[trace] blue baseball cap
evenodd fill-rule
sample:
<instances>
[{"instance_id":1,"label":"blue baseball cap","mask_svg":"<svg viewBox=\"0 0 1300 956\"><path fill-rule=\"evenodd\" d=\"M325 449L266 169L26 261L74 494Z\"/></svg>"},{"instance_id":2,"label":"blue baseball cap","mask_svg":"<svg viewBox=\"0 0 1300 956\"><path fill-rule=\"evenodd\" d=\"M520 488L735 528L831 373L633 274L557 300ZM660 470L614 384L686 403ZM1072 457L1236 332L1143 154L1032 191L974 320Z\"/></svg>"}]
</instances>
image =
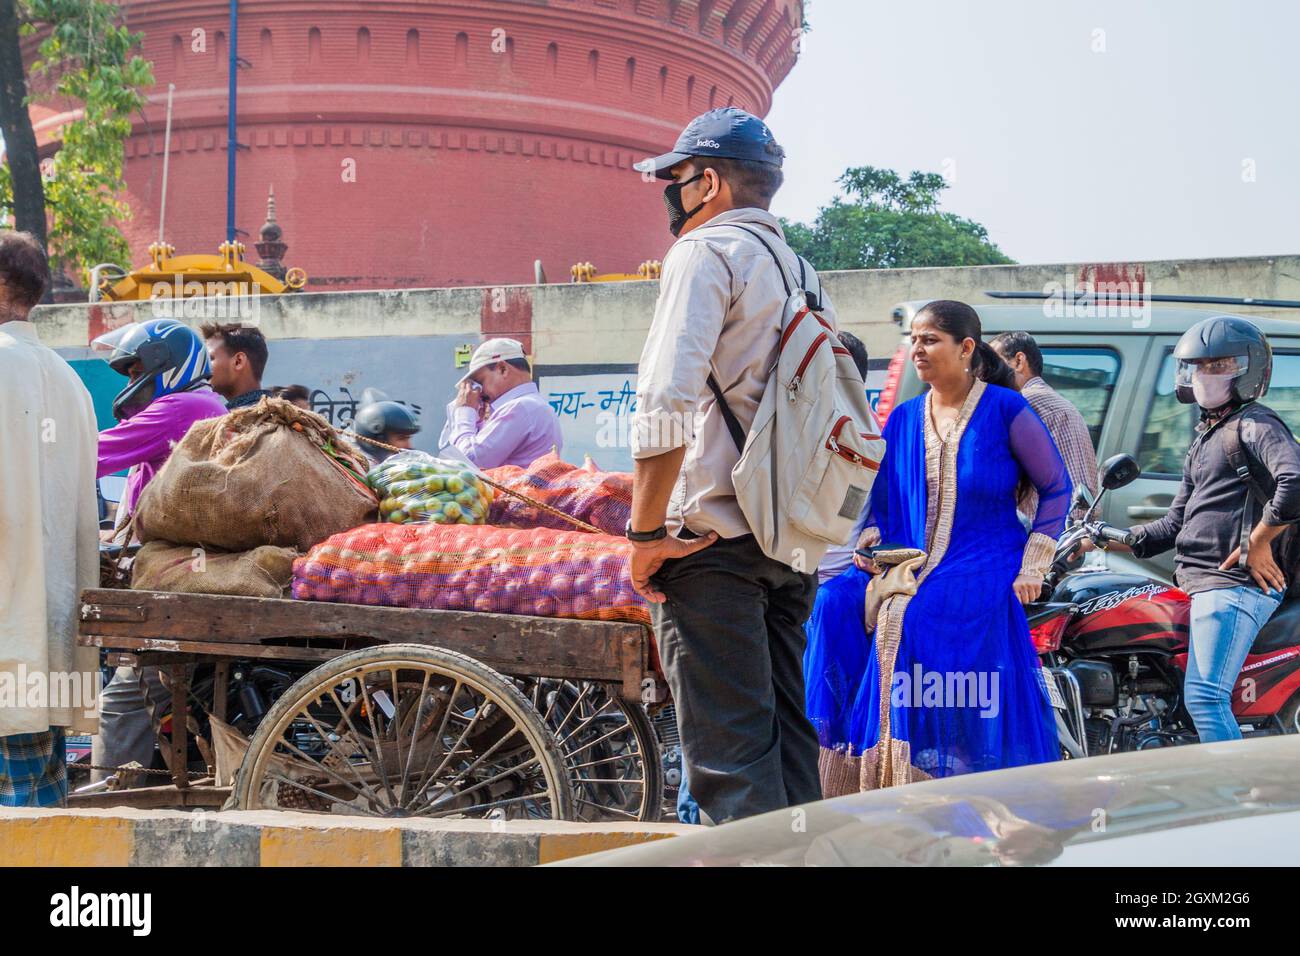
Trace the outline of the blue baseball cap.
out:
<instances>
[{"instance_id":1,"label":"blue baseball cap","mask_svg":"<svg viewBox=\"0 0 1300 956\"><path fill-rule=\"evenodd\" d=\"M769 128L759 117L735 107L725 107L703 113L690 122L679 137L673 151L634 164L633 168L640 172L653 172L659 179L670 179L672 167L686 159L694 157L724 158L762 162L779 168L783 165L784 151L776 142Z\"/></svg>"}]
</instances>

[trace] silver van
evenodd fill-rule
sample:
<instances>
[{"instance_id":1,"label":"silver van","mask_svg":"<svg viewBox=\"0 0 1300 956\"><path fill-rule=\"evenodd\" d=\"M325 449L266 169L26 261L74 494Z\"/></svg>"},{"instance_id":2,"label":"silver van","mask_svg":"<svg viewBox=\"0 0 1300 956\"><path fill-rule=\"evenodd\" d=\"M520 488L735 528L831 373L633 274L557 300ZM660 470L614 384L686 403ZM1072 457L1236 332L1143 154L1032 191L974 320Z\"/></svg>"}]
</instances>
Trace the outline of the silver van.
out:
<instances>
[{"instance_id":1,"label":"silver van","mask_svg":"<svg viewBox=\"0 0 1300 956\"><path fill-rule=\"evenodd\" d=\"M1173 349L1181 334L1199 320L1226 312L1150 305L1145 316L1064 316L1053 313L1054 305L973 305L980 317L985 340L1005 331L1026 331L1035 338L1044 356L1044 381L1079 408L1089 428L1099 462L1120 452L1134 455L1143 471L1137 480L1108 494L1099 514L1106 522L1122 528L1144 523L1165 515L1179 487L1183 462L1198 417L1196 407L1179 403L1175 397ZM1251 320L1269 337L1275 357L1270 389L1262 402L1276 411L1296 435L1300 435L1300 322L1250 316ZM904 303L895 309L894 316L904 337L893 358L878 407L883 419L891 408L925 390L907 356L910 323L925 301ZM1113 570L1140 572L1172 583L1173 551L1142 562L1121 552L1107 555Z\"/></svg>"}]
</instances>

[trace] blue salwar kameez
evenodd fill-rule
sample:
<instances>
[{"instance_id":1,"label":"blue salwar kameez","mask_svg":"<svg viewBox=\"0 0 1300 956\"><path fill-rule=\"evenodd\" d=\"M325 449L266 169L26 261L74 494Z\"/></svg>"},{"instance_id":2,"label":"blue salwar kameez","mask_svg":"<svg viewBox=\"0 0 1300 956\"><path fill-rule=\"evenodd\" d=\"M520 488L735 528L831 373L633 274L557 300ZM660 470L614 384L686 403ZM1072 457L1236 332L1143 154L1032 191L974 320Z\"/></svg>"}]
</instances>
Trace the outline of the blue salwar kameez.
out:
<instances>
[{"instance_id":1,"label":"blue salwar kameez","mask_svg":"<svg viewBox=\"0 0 1300 956\"><path fill-rule=\"evenodd\" d=\"M823 789L827 796L925 779L1054 760L1059 757L1053 718L1023 609L1012 587L1018 574L1043 575L1068 512L1072 488L1062 459L1042 422L1018 392L976 381L946 439L936 431L929 409L930 393L905 402L891 413L883 433L888 447L872 492L868 528L878 528L882 544L925 550L915 595L899 594L884 599L871 634L864 623L864 598L870 576L854 567L822 586L809 622L805 663L808 715L819 732ZM1037 510L1028 533L1016 513L1017 491L1023 478L1038 490Z\"/></svg>"}]
</instances>

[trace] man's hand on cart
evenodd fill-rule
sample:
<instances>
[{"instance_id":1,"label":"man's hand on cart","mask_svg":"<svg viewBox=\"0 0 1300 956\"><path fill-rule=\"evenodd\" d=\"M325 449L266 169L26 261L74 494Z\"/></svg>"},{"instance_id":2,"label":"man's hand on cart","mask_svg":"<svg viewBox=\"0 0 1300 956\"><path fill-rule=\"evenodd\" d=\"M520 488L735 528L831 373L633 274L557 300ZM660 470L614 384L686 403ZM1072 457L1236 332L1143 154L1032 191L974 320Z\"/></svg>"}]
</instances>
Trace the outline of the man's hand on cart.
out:
<instances>
[{"instance_id":1,"label":"man's hand on cart","mask_svg":"<svg viewBox=\"0 0 1300 956\"><path fill-rule=\"evenodd\" d=\"M637 593L651 603L662 603L665 599L663 593L653 587L650 580L666 560L681 558L694 553L714 543L718 537L714 531L695 539L685 540L669 535L658 540L646 542L633 542L633 550L630 565L630 575L633 586Z\"/></svg>"}]
</instances>

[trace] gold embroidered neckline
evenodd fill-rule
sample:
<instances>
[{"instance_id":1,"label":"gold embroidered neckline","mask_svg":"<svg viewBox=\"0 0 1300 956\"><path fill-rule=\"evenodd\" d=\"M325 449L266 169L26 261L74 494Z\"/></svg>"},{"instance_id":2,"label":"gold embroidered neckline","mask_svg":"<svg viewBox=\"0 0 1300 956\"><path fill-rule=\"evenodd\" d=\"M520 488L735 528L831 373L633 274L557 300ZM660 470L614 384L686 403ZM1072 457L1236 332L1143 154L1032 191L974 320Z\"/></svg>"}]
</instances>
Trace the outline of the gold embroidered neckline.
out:
<instances>
[{"instance_id":1,"label":"gold embroidered neckline","mask_svg":"<svg viewBox=\"0 0 1300 956\"><path fill-rule=\"evenodd\" d=\"M949 445L955 436L959 437L960 431L963 431L973 406L972 397L976 392L977 385L981 387L985 384L980 379L975 379L958 409L958 413L941 435L935 422L932 403L933 389L927 391L925 408L927 429L927 438L931 433L943 445Z\"/></svg>"},{"instance_id":2,"label":"gold embroidered neckline","mask_svg":"<svg viewBox=\"0 0 1300 956\"><path fill-rule=\"evenodd\" d=\"M941 438L934 424L932 406L933 390L926 392L924 429L927 497L926 532L927 560L919 581L938 563L947 547L948 533L939 534L940 523L950 532L956 495L956 460L962 437L972 415L986 387L982 380L976 379L964 400L956 418L949 429L946 438Z\"/></svg>"}]
</instances>

